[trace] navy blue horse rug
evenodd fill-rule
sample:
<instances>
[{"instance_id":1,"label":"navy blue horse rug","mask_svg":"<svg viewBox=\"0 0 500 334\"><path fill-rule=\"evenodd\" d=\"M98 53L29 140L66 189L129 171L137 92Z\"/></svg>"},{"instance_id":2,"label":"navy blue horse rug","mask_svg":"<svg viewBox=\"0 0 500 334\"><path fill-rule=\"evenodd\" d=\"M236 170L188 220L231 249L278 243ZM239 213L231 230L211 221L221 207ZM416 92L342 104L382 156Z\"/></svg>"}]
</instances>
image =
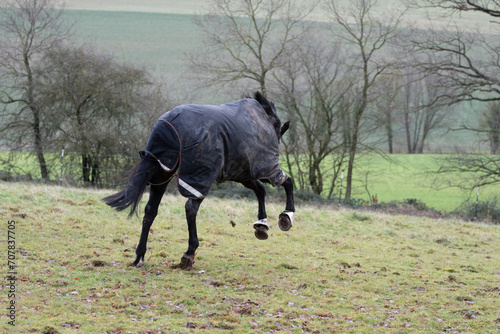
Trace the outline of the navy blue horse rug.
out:
<instances>
[{"instance_id":1,"label":"navy blue horse rug","mask_svg":"<svg viewBox=\"0 0 500 334\"><path fill-rule=\"evenodd\" d=\"M282 185L286 193L286 207L278 219L278 225L284 232L291 228L295 209L293 195L293 181L279 168L279 140L289 127L289 121L282 126L273 103L257 92L254 96L218 106L196 105L181 105L163 114L156 123L148 141L145 150L140 152L142 159L133 171L124 190L103 199L107 204L119 210L131 207L130 216L134 213L147 185L151 185L148 200L145 209L140 240L136 250L136 258L132 265L137 267L143 265L149 231L158 211L158 207L169 182L176 174L180 193L188 199L185 205L189 236L188 249L184 254L178 267L185 269L193 269L195 252L199 245L196 226L196 218L199 207L214 182L235 181L254 191L258 201L258 221L253 224L255 236L263 241L268 238L269 225L265 208L265 199L266 191L262 182L270 183L274 186Z\"/></svg>"},{"instance_id":2,"label":"navy blue horse rug","mask_svg":"<svg viewBox=\"0 0 500 334\"><path fill-rule=\"evenodd\" d=\"M178 168L178 188L182 195L189 198L201 198L206 196L212 183L229 181L244 182L257 179L267 181L274 186L282 185L287 175L279 168L279 143L275 130L261 104L254 99L247 98L219 106L201 105L181 105L162 115L157 122L148 141L146 149L140 153L145 158L156 160L165 171L169 172Z\"/></svg>"}]
</instances>

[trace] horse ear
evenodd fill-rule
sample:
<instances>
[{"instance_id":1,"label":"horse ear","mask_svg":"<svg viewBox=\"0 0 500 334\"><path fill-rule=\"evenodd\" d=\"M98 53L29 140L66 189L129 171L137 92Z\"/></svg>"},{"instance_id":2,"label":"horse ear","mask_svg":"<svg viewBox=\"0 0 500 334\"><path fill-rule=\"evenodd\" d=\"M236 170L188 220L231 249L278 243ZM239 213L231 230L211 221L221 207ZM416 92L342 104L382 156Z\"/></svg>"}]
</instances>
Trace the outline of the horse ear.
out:
<instances>
[{"instance_id":1,"label":"horse ear","mask_svg":"<svg viewBox=\"0 0 500 334\"><path fill-rule=\"evenodd\" d=\"M285 122L281 128L280 135L283 136L283 135L289 128L290 121L286 121L288 122Z\"/></svg>"}]
</instances>

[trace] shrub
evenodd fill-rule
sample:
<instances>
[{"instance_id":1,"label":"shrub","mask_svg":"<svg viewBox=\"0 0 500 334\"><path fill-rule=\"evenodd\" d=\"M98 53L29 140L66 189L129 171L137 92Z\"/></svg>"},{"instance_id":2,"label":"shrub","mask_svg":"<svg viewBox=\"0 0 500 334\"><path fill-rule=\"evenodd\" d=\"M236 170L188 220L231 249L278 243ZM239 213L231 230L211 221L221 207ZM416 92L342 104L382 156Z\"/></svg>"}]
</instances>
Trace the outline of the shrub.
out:
<instances>
[{"instance_id":1,"label":"shrub","mask_svg":"<svg viewBox=\"0 0 500 334\"><path fill-rule=\"evenodd\" d=\"M500 224L500 200L497 196L493 196L484 201L476 201L478 202L468 201L466 202L456 209L455 209L453 213L464 219L471 220L489 221L495 224Z\"/></svg>"}]
</instances>

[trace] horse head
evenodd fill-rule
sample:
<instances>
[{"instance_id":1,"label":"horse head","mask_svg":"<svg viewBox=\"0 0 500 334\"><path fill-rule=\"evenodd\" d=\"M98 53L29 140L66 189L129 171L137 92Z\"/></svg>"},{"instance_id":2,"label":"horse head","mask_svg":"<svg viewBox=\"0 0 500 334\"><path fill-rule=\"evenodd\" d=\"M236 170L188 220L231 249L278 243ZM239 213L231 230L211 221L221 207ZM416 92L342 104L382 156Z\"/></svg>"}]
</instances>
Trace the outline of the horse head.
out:
<instances>
[{"instance_id":1,"label":"horse head","mask_svg":"<svg viewBox=\"0 0 500 334\"><path fill-rule=\"evenodd\" d=\"M266 113L269 117L274 128L276 132L278 139L278 141L287 130L288 130L290 121L285 122L282 127L279 117L277 115L276 110L274 104L270 101L261 93L258 91L254 93L254 99L261 104Z\"/></svg>"}]
</instances>

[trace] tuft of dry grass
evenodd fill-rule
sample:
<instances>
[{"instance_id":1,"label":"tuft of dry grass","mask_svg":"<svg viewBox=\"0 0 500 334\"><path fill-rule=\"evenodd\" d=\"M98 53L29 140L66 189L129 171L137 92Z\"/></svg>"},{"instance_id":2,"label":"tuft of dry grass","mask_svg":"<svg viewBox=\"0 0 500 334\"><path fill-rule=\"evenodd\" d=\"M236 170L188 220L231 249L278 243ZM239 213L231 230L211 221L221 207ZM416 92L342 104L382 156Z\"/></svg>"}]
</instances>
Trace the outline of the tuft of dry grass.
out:
<instances>
[{"instance_id":1,"label":"tuft of dry grass","mask_svg":"<svg viewBox=\"0 0 500 334\"><path fill-rule=\"evenodd\" d=\"M494 332L499 330L500 226L459 222L451 220L388 215L306 205L298 207L293 229L283 233L274 222L268 241L256 240L251 223L256 220L257 202L251 199L228 199L208 198L203 202L198 218L199 247L193 271L172 269L187 248L187 228L184 215L184 198L166 194L150 234L145 268L130 268L140 231L140 216L127 220L127 214L113 211L99 200L111 192L38 185L0 183L0 213L3 223L2 251L7 257L7 221L16 220L16 256L18 279L16 283L16 327L11 328L5 315L1 317L1 328L22 333L189 333L196 329L227 333L268 332L316 333L339 332L369 332L378 331L395 333L426 332ZM279 215L285 204L268 203L270 222ZM2 280L2 307L6 309L8 285ZM8 269L4 260L0 265L4 274Z\"/></svg>"}]
</instances>

